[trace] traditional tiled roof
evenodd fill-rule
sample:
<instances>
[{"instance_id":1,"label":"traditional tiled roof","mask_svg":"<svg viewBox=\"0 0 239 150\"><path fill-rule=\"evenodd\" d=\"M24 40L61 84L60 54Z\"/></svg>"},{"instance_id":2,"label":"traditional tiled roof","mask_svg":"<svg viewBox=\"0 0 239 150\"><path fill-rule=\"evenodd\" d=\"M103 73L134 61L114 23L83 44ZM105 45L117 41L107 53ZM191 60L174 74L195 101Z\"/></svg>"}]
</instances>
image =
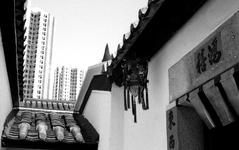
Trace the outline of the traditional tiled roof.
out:
<instances>
[{"instance_id":1,"label":"traditional tiled roof","mask_svg":"<svg viewBox=\"0 0 239 150\"><path fill-rule=\"evenodd\" d=\"M27 148L56 148L54 149L63 148L68 148L73 149L76 145L78 148L91 147L93 149L97 149L99 137L99 135L94 128L84 116L80 115L74 115L69 116L69 114L60 113L57 114L63 122L62 126L64 130L64 139L61 141L58 140L56 133L53 128L54 123L52 121L51 116L55 114L49 113L42 113L46 116L45 121L48 127L46 131L46 138L47 139L43 140L39 138L39 134L37 128L37 117L39 113L42 114L41 112L23 111L19 111L14 118L11 119L6 125L3 132L2 139L2 146L9 146ZM30 114L30 127L26 136L24 140L19 138L20 131L19 126L22 122L23 117L22 113ZM80 131L83 137L83 141L77 141L67 125L71 125L69 123L74 123L80 127Z\"/></svg>"},{"instance_id":2,"label":"traditional tiled roof","mask_svg":"<svg viewBox=\"0 0 239 150\"><path fill-rule=\"evenodd\" d=\"M24 35L25 31L24 26L25 21L24 20L25 10L24 6L25 2L25 0L9 0L7 1L1 1L0 8L2 13L1 14L1 20L0 24L2 40L4 53L6 64L8 76L10 87L12 99L13 107L18 107L19 105L19 100L22 100L23 94L23 79L22 81L23 75L23 59L24 39Z\"/></svg>"},{"instance_id":3,"label":"traditional tiled roof","mask_svg":"<svg viewBox=\"0 0 239 150\"><path fill-rule=\"evenodd\" d=\"M116 60L115 58L112 65L116 65L126 54L132 45L144 30L147 25L153 17L160 7L165 0L149 0L148 2L148 6L140 9L138 13L138 19L140 19L136 21L130 25L130 31L127 33L123 35L123 42L119 44L118 43L117 51Z\"/></svg>"},{"instance_id":4,"label":"traditional tiled roof","mask_svg":"<svg viewBox=\"0 0 239 150\"><path fill-rule=\"evenodd\" d=\"M123 35L122 43L119 44L117 50L117 54L111 66L116 66L125 56L132 48L137 40L142 40L141 34L142 36L146 30L150 30L150 33L158 34L158 37L151 37L154 35L146 35L153 39L157 38L158 44L159 46L162 42L164 43L179 29L183 23L188 20L190 16L192 16L195 12L206 0L184 0L180 1L168 0L148 0L148 5L145 7L140 9L138 13L138 20L130 25L130 31ZM133 49L135 53L139 52L139 49ZM144 53L149 53L149 50L144 50ZM166 39L161 39L164 35ZM148 45L148 47L152 47L154 45ZM160 30L160 32L156 32L156 30ZM156 29L155 26L153 26L156 25ZM149 41L144 41L147 42Z\"/></svg>"},{"instance_id":5,"label":"traditional tiled roof","mask_svg":"<svg viewBox=\"0 0 239 150\"><path fill-rule=\"evenodd\" d=\"M17 57L18 69L17 67L18 73L18 79L19 93L19 97L20 101L23 100L23 52L25 48L24 42L25 38L24 37L26 29L24 28L26 20L24 19L24 15L26 15L26 11L25 4L26 0L15 0L15 22L16 32L16 36L17 42L16 40Z\"/></svg>"},{"instance_id":6,"label":"traditional tiled roof","mask_svg":"<svg viewBox=\"0 0 239 150\"><path fill-rule=\"evenodd\" d=\"M130 31L123 35L122 43L118 44L117 52L116 56L112 59L112 63L108 68L108 74L113 81L119 86L122 86L122 62L129 60L141 59L142 60L149 61L152 56L160 50L163 46L182 26L207 0L183 0L179 1L173 0L149 0L147 6L139 10L138 15L138 20L130 25Z\"/></svg>"},{"instance_id":7,"label":"traditional tiled roof","mask_svg":"<svg viewBox=\"0 0 239 150\"><path fill-rule=\"evenodd\" d=\"M76 101L67 101L51 100L34 99L25 99L21 104L22 107L29 108L39 109L54 110L68 111L72 111L74 110L75 102Z\"/></svg>"}]
</instances>

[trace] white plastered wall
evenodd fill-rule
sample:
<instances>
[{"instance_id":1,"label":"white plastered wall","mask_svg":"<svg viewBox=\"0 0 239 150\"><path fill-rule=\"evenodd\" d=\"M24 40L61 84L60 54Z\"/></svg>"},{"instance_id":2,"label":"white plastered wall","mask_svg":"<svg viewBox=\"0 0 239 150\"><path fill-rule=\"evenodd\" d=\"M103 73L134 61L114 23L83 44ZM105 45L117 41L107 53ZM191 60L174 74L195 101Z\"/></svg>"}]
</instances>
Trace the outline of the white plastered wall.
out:
<instances>
[{"instance_id":1,"label":"white plastered wall","mask_svg":"<svg viewBox=\"0 0 239 150\"><path fill-rule=\"evenodd\" d=\"M107 91L101 91L93 90L89 98L83 114L95 128L99 134L100 136L99 144L98 146L98 150L110 150L109 148L110 136L110 125L111 105L111 93Z\"/></svg>"},{"instance_id":2,"label":"white plastered wall","mask_svg":"<svg viewBox=\"0 0 239 150\"><path fill-rule=\"evenodd\" d=\"M149 69L148 78L149 82L148 86L149 92L149 110L143 112L139 105L137 108L137 113L138 123L134 123L131 111L123 112L111 113L111 118L117 118L117 116L122 116L120 113L123 113L123 120L119 119L117 120L123 128L123 135L120 130L111 131L116 135L120 134L122 136L115 136L113 141L124 141L116 143L119 144L123 144L123 150L143 150L147 149L152 150L167 150L166 122L166 107L169 102L168 69L202 41L229 17L239 9L239 0L211 0L204 5L165 45L159 51L156 55L152 57L149 63ZM113 101L111 105L115 105L121 101L123 105L123 92L121 88L116 89L116 87L112 89L112 97L117 98ZM115 146L111 150L120 149ZM117 93L118 97L113 95Z\"/></svg>"}]
</instances>

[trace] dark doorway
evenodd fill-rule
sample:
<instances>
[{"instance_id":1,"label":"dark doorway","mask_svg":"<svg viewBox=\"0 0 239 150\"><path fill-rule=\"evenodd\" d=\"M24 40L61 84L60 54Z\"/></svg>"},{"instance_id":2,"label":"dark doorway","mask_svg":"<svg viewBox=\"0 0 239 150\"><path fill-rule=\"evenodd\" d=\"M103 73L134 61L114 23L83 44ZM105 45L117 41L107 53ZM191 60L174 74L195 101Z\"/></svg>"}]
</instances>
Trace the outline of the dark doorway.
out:
<instances>
[{"instance_id":1,"label":"dark doorway","mask_svg":"<svg viewBox=\"0 0 239 150\"><path fill-rule=\"evenodd\" d=\"M239 123L238 121L223 127L221 127L210 130L206 129L205 132L205 144L206 150L230 150L239 149L238 147L239 143L238 137L239 133Z\"/></svg>"}]
</instances>

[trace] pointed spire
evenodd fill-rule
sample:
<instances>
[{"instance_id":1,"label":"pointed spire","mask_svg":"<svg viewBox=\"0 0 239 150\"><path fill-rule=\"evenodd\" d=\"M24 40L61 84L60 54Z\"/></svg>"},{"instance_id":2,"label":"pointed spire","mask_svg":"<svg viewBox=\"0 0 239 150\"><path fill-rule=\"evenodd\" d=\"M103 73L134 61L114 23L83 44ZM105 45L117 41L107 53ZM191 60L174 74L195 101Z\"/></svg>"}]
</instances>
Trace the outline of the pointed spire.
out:
<instances>
[{"instance_id":1,"label":"pointed spire","mask_svg":"<svg viewBox=\"0 0 239 150\"><path fill-rule=\"evenodd\" d=\"M102 62L106 61L111 60L111 56L109 52L109 47L107 42L105 49L104 55L102 61Z\"/></svg>"},{"instance_id":2,"label":"pointed spire","mask_svg":"<svg viewBox=\"0 0 239 150\"><path fill-rule=\"evenodd\" d=\"M112 53L111 56L111 60L115 58L114 57Z\"/></svg>"}]
</instances>

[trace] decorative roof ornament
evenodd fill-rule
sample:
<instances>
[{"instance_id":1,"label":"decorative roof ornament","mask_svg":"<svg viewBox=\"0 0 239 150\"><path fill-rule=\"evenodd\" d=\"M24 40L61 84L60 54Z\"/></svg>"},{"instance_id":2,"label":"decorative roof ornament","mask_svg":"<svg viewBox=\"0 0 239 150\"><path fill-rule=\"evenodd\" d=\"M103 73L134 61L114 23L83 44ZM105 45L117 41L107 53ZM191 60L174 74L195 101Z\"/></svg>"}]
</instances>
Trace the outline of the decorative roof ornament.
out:
<instances>
[{"instance_id":1,"label":"decorative roof ornament","mask_svg":"<svg viewBox=\"0 0 239 150\"><path fill-rule=\"evenodd\" d=\"M124 44L125 43L121 42L118 44L118 48L122 49L122 48Z\"/></svg>"},{"instance_id":2,"label":"decorative roof ornament","mask_svg":"<svg viewBox=\"0 0 239 150\"><path fill-rule=\"evenodd\" d=\"M133 27L136 29L137 28L139 24L139 20L135 20L137 21L133 22Z\"/></svg>"},{"instance_id":3,"label":"decorative roof ornament","mask_svg":"<svg viewBox=\"0 0 239 150\"><path fill-rule=\"evenodd\" d=\"M111 60L114 59L114 55L113 54L109 55L111 56Z\"/></svg>"},{"instance_id":4,"label":"decorative roof ornament","mask_svg":"<svg viewBox=\"0 0 239 150\"><path fill-rule=\"evenodd\" d=\"M104 55L102 61L102 62L106 61L111 60L111 55L110 55L108 43L107 42L105 49Z\"/></svg>"},{"instance_id":5,"label":"decorative roof ornament","mask_svg":"<svg viewBox=\"0 0 239 150\"><path fill-rule=\"evenodd\" d=\"M131 34L129 31L128 33L124 34L123 37L123 42L124 42L129 39L129 38Z\"/></svg>"},{"instance_id":6,"label":"decorative roof ornament","mask_svg":"<svg viewBox=\"0 0 239 150\"><path fill-rule=\"evenodd\" d=\"M134 31L137 30L138 24L139 24L139 20L136 21L130 25L130 31L132 35Z\"/></svg>"},{"instance_id":7,"label":"decorative roof ornament","mask_svg":"<svg viewBox=\"0 0 239 150\"><path fill-rule=\"evenodd\" d=\"M140 9L138 15L139 19L141 20L146 14L148 10L148 7L144 7Z\"/></svg>"},{"instance_id":8,"label":"decorative roof ornament","mask_svg":"<svg viewBox=\"0 0 239 150\"><path fill-rule=\"evenodd\" d=\"M133 33L135 29L133 24L131 24L130 27L130 32Z\"/></svg>"},{"instance_id":9,"label":"decorative roof ornament","mask_svg":"<svg viewBox=\"0 0 239 150\"><path fill-rule=\"evenodd\" d=\"M116 56L115 58L117 58L117 56L123 52L122 49L123 43L120 43L119 45L118 43Z\"/></svg>"}]
</instances>

